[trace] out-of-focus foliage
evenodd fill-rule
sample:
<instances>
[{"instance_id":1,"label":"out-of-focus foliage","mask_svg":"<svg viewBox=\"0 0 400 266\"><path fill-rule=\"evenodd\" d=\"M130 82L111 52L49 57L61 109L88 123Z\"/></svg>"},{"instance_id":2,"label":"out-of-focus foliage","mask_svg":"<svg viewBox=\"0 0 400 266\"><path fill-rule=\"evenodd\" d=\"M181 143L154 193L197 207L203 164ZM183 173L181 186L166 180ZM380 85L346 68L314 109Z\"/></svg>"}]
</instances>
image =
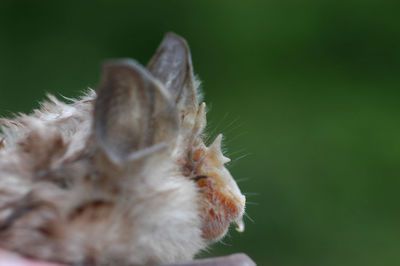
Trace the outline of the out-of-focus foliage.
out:
<instances>
[{"instance_id":1,"label":"out-of-focus foliage","mask_svg":"<svg viewBox=\"0 0 400 266\"><path fill-rule=\"evenodd\" d=\"M227 154L233 159L230 168L244 192L248 193L247 230L242 234L232 231L229 236L201 256L212 256L245 251L260 265L400 265L400 215L399 200L400 176L400 6L370 2L330 4L315 2L294 3L243 1L64 1L3 1L0 5L0 112L4 116L18 111L29 112L47 92L77 97L87 87L96 87L101 62L108 58L131 57L146 65L166 31L173 31L185 37L191 46L195 71L204 82L205 99L209 105L209 131L211 137L220 132L225 133Z\"/></svg>"}]
</instances>

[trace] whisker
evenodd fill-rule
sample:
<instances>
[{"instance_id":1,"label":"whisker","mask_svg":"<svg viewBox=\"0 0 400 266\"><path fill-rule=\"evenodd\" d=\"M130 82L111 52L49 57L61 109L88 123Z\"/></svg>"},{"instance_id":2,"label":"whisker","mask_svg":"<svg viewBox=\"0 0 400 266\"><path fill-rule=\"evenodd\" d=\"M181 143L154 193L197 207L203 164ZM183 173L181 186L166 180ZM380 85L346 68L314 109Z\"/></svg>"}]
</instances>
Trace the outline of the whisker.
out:
<instances>
[{"instance_id":1,"label":"whisker","mask_svg":"<svg viewBox=\"0 0 400 266\"><path fill-rule=\"evenodd\" d=\"M224 132L228 132L233 129L231 128L234 124L238 122L240 118L238 116L236 119L232 120L229 124L224 127ZM240 124L238 127L237 125L235 129L238 129L236 128L240 127Z\"/></svg>"},{"instance_id":2,"label":"whisker","mask_svg":"<svg viewBox=\"0 0 400 266\"><path fill-rule=\"evenodd\" d=\"M238 157L231 160L231 162L229 162L229 167L232 168L233 168L238 161L252 154L248 153L247 154L243 154L243 155Z\"/></svg>"},{"instance_id":3,"label":"whisker","mask_svg":"<svg viewBox=\"0 0 400 266\"><path fill-rule=\"evenodd\" d=\"M234 180L238 183L250 180L250 178L238 178L240 179L236 179Z\"/></svg>"},{"instance_id":4,"label":"whisker","mask_svg":"<svg viewBox=\"0 0 400 266\"><path fill-rule=\"evenodd\" d=\"M229 152L226 154L230 157L232 157L234 155L242 153L246 151L246 149L244 148L236 150L233 152Z\"/></svg>"},{"instance_id":5,"label":"whisker","mask_svg":"<svg viewBox=\"0 0 400 266\"><path fill-rule=\"evenodd\" d=\"M236 134L232 137L227 139L226 142L224 139L224 143L227 144L228 144L238 139L238 138L248 134L248 131L242 131L241 133L237 134Z\"/></svg>"},{"instance_id":6,"label":"whisker","mask_svg":"<svg viewBox=\"0 0 400 266\"><path fill-rule=\"evenodd\" d=\"M230 137L226 140L228 144L230 141L237 139L239 137L243 136L243 135L248 133L247 131L243 131L240 129L244 127L243 126L239 124L236 126L234 126L228 129L226 129L224 128L222 132L224 136L228 135L232 135L234 136ZM241 133L236 133L239 131Z\"/></svg>"},{"instance_id":7,"label":"whisker","mask_svg":"<svg viewBox=\"0 0 400 266\"><path fill-rule=\"evenodd\" d=\"M233 245L231 244L229 244L221 240L218 242L225 246L229 246L229 247Z\"/></svg>"},{"instance_id":8,"label":"whisker","mask_svg":"<svg viewBox=\"0 0 400 266\"><path fill-rule=\"evenodd\" d=\"M209 246L208 246L202 250L201 253L197 254L196 257L203 254L203 253L207 254L211 254L212 250L213 249Z\"/></svg>"},{"instance_id":9,"label":"whisker","mask_svg":"<svg viewBox=\"0 0 400 266\"><path fill-rule=\"evenodd\" d=\"M225 119L229 116L229 112L225 112L223 116L221 117L223 118L219 118L218 121L217 126L214 127L214 129L219 129L218 127L222 126L220 125L224 123L222 122L226 120ZM210 110L207 110L208 113ZM207 109L209 109L208 107Z\"/></svg>"},{"instance_id":10,"label":"whisker","mask_svg":"<svg viewBox=\"0 0 400 266\"><path fill-rule=\"evenodd\" d=\"M252 154L248 153L243 155L242 155L234 159L234 161L237 161L246 157Z\"/></svg>"},{"instance_id":11,"label":"whisker","mask_svg":"<svg viewBox=\"0 0 400 266\"><path fill-rule=\"evenodd\" d=\"M242 194L245 194L243 195L250 196L258 196L261 194L257 192L246 192Z\"/></svg>"},{"instance_id":12,"label":"whisker","mask_svg":"<svg viewBox=\"0 0 400 266\"><path fill-rule=\"evenodd\" d=\"M229 112L226 112L222 118L218 119L219 121L216 126L213 126L214 123L212 122L206 127L208 128L212 128L210 132L209 130L208 138L214 138L217 133L217 132L221 132L225 135L226 135L233 130L237 129L238 128L242 126L240 124L236 125L237 123L240 119L240 117L238 117L230 122L226 125L224 125L224 121L226 121L230 114Z\"/></svg>"},{"instance_id":13,"label":"whisker","mask_svg":"<svg viewBox=\"0 0 400 266\"><path fill-rule=\"evenodd\" d=\"M244 215L253 223L255 223L253 219L245 212L244 211Z\"/></svg>"},{"instance_id":14,"label":"whisker","mask_svg":"<svg viewBox=\"0 0 400 266\"><path fill-rule=\"evenodd\" d=\"M252 202L246 201L246 205L252 205L259 206L259 203L255 202Z\"/></svg>"},{"instance_id":15,"label":"whisker","mask_svg":"<svg viewBox=\"0 0 400 266\"><path fill-rule=\"evenodd\" d=\"M219 120L224 121L226 120L224 119L228 119L226 118L231 114L229 112L225 112L225 113L222 118L222 119Z\"/></svg>"}]
</instances>

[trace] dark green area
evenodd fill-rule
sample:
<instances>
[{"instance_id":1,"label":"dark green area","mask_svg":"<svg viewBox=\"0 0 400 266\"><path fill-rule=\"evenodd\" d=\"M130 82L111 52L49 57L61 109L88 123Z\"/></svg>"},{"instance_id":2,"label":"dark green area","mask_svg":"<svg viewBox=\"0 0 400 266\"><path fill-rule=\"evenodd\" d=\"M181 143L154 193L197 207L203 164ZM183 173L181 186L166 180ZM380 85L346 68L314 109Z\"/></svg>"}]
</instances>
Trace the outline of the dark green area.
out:
<instances>
[{"instance_id":1,"label":"dark green area","mask_svg":"<svg viewBox=\"0 0 400 266\"><path fill-rule=\"evenodd\" d=\"M312 2L305 4L246 1L141 1L39 2L1 2L0 7L0 112L3 116L18 111L29 112L47 92L77 97L87 87L95 88L98 81L100 63L108 58L132 57L146 64L166 31L173 31L185 37L191 46L195 71L203 81L205 99L211 110L208 116L210 134L225 133L227 154L233 159L230 170L248 197L247 213L254 222L246 218L247 231L241 234L231 231L230 235L203 256L213 256L245 251L260 265L400 265L400 210L399 206L400 170L400 6L378 2L327 4Z\"/></svg>"}]
</instances>

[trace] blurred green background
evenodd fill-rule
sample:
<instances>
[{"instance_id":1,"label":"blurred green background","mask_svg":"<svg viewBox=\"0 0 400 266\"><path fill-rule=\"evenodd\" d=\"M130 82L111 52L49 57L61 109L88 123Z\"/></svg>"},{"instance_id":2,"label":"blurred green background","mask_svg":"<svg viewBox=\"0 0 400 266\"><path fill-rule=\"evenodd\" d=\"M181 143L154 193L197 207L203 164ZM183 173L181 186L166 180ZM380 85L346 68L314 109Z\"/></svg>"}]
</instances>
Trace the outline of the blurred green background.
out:
<instances>
[{"instance_id":1,"label":"blurred green background","mask_svg":"<svg viewBox=\"0 0 400 266\"><path fill-rule=\"evenodd\" d=\"M339 3L264 1L139 1L47 1L1 1L0 9L0 114L7 117L13 112L30 112L47 92L71 97L78 96L88 87L97 88L100 62L110 58L133 57L145 65L167 31L173 31L186 38L191 47L195 71L202 80L205 99L210 108L208 127L211 137L222 131L226 137L225 146L228 154L233 160L229 168L248 198L246 231L240 234L232 230L227 238L200 256L215 256L238 252L246 252L260 265L400 265L400 214L399 210L400 130L400 5L379 2Z\"/></svg>"}]
</instances>

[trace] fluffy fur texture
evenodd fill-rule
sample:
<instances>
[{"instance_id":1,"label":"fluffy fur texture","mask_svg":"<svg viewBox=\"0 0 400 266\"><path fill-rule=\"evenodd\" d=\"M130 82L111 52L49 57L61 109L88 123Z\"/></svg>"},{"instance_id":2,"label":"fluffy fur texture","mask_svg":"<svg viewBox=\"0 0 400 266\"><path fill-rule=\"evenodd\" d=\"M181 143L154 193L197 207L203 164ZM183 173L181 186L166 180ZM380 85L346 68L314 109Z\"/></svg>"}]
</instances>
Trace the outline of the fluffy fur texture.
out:
<instances>
[{"instance_id":1,"label":"fluffy fur texture","mask_svg":"<svg viewBox=\"0 0 400 266\"><path fill-rule=\"evenodd\" d=\"M69 104L59 101L53 96L31 115L21 115L15 119L1 121L0 149L0 246L27 256L74 265L123 265L173 263L191 260L196 253L225 234L230 222L237 222L241 231L245 199L223 164L229 160L222 155L220 148L221 136L209 147L204 146L202 135L206 122L204 102L199 105L188 45L182 38L171 33L166 36L146 69L132 60L118 60L104 64L101 82L97 94L90 90L84 97Z\"/></svg>"}]
</instances>

